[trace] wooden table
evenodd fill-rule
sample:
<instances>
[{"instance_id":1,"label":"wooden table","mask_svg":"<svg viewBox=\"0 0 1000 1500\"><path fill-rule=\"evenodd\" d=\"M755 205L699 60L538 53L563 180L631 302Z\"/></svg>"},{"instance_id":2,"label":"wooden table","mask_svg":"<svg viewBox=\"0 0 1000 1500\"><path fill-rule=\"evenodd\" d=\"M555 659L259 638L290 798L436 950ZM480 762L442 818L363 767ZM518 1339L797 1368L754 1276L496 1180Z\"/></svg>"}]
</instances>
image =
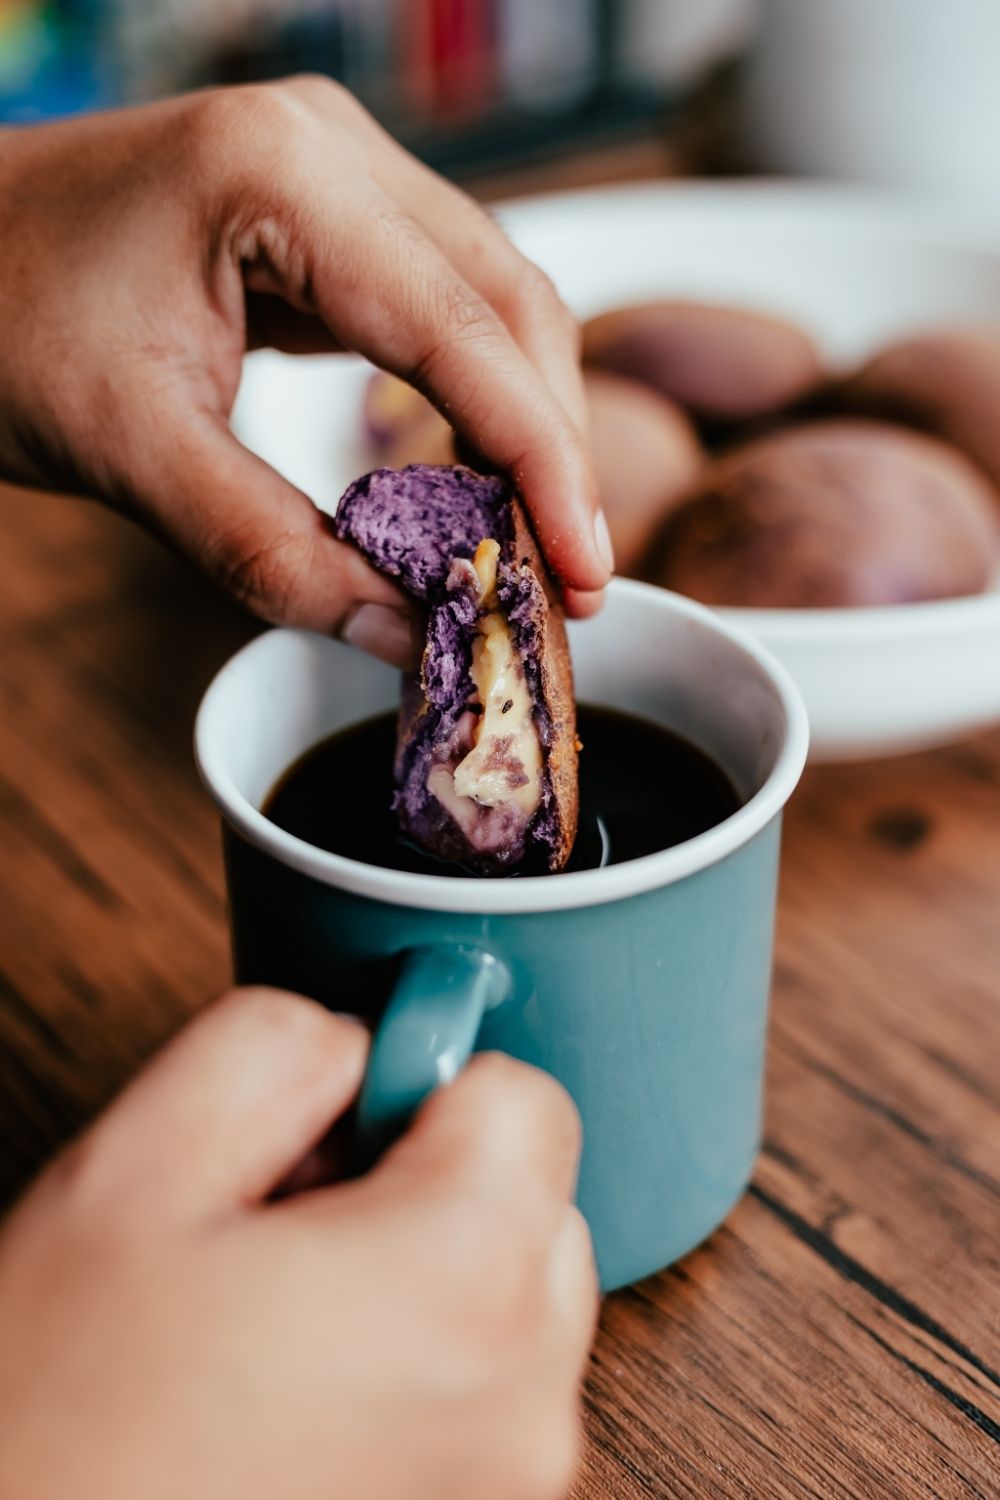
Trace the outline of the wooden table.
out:
<instances>
[{"instance_id":1,"label":"wooden table","mask_svg":"<svg viewBox=\"0 0 1000 1500\"><path fill-rule=\"evenodd\" d=\"M587 1450L577 1500L631 1500L635 1497L998 1497L1000 1485L1000 733L952 749L890 763L809 772L788 816L777 956L765 1146L752 1188L721 1231L681 1265L607 1302L587 1392ZM0 1193L6 1199L191 1011L228 982L224 899L215 816L196 780L189 744L194 706L215 668L255 628L181 564L120 521L84 503L0 491L0 692Z\"/></svg>"}]
</instances>

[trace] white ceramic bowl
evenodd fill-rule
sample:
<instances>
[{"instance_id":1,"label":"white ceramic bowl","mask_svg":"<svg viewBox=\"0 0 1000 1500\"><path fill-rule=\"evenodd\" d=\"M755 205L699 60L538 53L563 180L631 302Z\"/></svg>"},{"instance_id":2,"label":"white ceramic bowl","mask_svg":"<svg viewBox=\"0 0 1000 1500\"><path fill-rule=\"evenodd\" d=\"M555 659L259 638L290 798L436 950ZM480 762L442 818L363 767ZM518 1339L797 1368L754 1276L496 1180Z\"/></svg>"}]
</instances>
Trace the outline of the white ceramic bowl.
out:
<instances>
[{"instance_id":1,"label":"white ceramic bowl","mask_svg":"<svg viewBox=\"0 0 1000 1500\"><path fill-rule=\"evenodd\" d=\"M1000 209L977 211L863 188L759 182L723 184L648 184L542 197L501 207L499 217L518 244L554 277L568 301L582 317L611 305L668 295L752 305L796 318L815 335L833 365L847 364L905 331L949 323L1000 322ZM910 750L958 738L1000 720L1000 578L989 593L964 600L863 610L724 610L719 613L757 635L788 666L802 691L811 717L813 759L841 760ZM250 358L233 423L244 441L310 494L322 508L332 510L348 481L369 465L359 439L359 405L368 367L356 358L292 359L266 351Z\"/></svg>"}]
</instances>

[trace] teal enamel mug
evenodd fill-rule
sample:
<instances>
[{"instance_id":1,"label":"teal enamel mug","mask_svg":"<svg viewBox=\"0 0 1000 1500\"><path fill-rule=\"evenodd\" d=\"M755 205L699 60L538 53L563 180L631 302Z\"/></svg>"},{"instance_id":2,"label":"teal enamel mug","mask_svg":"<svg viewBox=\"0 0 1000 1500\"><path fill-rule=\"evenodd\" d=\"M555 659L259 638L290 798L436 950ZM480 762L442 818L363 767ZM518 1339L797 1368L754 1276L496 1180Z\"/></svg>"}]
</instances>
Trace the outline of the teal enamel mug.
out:
<instances>
[{"instance_id":1,"label":"teal enamel mug","mask_svg":"<svg viewBox=\"0 0 1000 1500\"><path fill-rule=\"evenodd\" d=\"M705 1238L726 1216L749 1180L760 1138L765 1044L782 809L800 777L808 744L805 711L795 686L768 652L691 601L637 583L616 580L600 617L570 626L578 699L645 717L685 735L726 771L742 801L736 814L688 842L620 864L553 876L486 880L457 875L420 875L368 865L317 849L272 824L260 811L273 784L302 753L336 731L395 705L399 675L339 643L304 632L274 629L250 642L220 671L204 698L195 729L200 773L221 811L237 980L290 988L370 1020L375 1036L358 1108L358 1126L372 1150L392 1140L430 1090L450 1081L474 1051L501 1050L553 1073L575 1099L584 1127L577 1201L591 1228L603 1288L610 1290L670 1264ZM649 791L669 798L670 784Z\"/></svg>"}]
</instances>

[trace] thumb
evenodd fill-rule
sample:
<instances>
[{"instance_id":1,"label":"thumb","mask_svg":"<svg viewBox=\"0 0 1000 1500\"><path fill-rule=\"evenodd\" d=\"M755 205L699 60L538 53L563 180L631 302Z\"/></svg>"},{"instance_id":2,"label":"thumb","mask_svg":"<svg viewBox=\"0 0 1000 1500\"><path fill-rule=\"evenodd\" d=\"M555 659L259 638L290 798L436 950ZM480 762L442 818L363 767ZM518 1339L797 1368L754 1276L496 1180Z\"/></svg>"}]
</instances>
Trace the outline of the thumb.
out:
<instances>
[{"instance_id":1,"label":"thumb","mask_svg":"<svg viewBox=\"0 0 1000 1500\"><path fill-rule=\"evenodd\" d=\"M336 635L396 666L411 668L419 658L422 631L417 609L401 590L373 570L353 548L334 538L330 519L309 498L239 442L224 422L212 416L186 414L183 420L168 424L142 463L136 496L142 515L159 532L188 555L243 604L265 620Z\"/></svg>"}]
</instances>

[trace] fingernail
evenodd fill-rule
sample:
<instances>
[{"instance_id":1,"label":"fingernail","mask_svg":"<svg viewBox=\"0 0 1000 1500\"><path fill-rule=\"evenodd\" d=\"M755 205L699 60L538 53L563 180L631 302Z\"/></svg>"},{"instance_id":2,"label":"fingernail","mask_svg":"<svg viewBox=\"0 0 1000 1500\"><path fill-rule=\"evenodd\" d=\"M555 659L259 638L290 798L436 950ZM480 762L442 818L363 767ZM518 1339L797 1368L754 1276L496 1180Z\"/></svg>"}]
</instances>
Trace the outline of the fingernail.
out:
<instances>
[{"instance_id":1,"label":"fingernail","mask_svg":"<svg viewBox=\"0 0 1000 1500\"><path fill-rule=\"evenodd\" d=\"M610 573L613 573L615 564L613 547L606 517L603 510L599 509L595 515L594 532L596 547L600 558Z\"/></svg>"},{"instance_id":2,"label":"fingernail","mask_svg":"<svg viewBox=\"0 0 1000 1500\"><path fill-rule=\"evenodd\" d=\"M357 608L347 621L342 633L344 640L353 646L393 665L403 668L412 668L419 654L413 616L408 612L377 603L364 603Z\"/></svg>"}]
</instances>

